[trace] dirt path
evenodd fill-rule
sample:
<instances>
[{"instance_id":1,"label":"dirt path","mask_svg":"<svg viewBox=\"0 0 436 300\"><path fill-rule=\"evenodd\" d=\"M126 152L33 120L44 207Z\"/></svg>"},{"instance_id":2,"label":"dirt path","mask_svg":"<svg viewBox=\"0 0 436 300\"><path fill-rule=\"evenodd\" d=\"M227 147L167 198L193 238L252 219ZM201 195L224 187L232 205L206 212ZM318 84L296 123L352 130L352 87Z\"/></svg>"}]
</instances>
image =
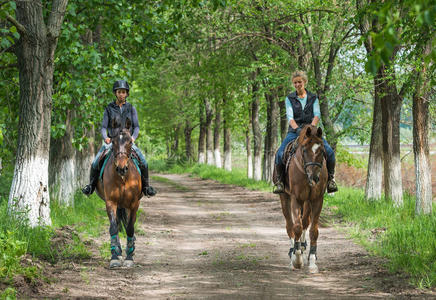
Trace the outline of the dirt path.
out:
<instances>
[{"instance_id":1,"label":"dirt path","mask_svg":"<svg viewBox=\"0 0 436 300\"><path fill-rule=\"evenodd\" d=\"M371 257L360 247L352 243L332 227L321 227L317 257L320 274L310 275L306 270L290 272L288 255L289 242L286 234L278 197L271 193L257 192L218 183L213 181L191 178L185 175L158 175L170 179L169 183L154 182L159 192L157 197L141 200L142 213L139 218L135 260L137 265L132 269L108 270L108 261L101 258L97 251L92 259L76 264L60 265L53 270L56 282L40 290L33 298L132 299L292 299L348 299L352 298L367 299L379 298L412 299L436 299L436 293L423 293L407 286L406 281L395 275L389 275L382 267L382 262ZM99 245L109 240L105 233L95 242Z\"/></svg>"}]
</instances>

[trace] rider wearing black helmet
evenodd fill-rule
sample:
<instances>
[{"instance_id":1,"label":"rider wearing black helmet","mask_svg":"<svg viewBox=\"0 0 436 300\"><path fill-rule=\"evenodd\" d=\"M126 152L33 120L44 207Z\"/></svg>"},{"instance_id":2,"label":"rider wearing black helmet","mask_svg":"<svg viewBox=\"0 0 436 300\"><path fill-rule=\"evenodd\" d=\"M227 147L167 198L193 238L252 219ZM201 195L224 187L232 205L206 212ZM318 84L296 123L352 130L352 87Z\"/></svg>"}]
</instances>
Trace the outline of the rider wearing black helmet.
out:
<instances>
[{"instance_id":1,"label":"rider wearing black helmet","mask_svg":"<svg viewBox=\"0 0 436 300\"><path fill-rule=\"evenodd\" d=\"M130 119L132 124L130 131L133 141L134 142L138 136L139 132L139 124L136 110L132 104L126 101L130 89L128 83L124 80L119 80L114 82L113 87L113 92L116 96L116 100L110 103L105 109L101 128L101 132L104 142L104 143L97 154L91 166L90 179L90 183L83 188L82 191L85 195L91 195L94 191L97 184L100 171L99 168L99 161L104 150L112 148L111 137L113 136L111 127L112 121L116 118L122 121L122 127L125 127L126 120ZM134 143L132 148L136 153L140 159L139 166L141 173L143 195L153 196L157 193L149 184L148 164L140 150Z\"/></svg>"}]
</instances>

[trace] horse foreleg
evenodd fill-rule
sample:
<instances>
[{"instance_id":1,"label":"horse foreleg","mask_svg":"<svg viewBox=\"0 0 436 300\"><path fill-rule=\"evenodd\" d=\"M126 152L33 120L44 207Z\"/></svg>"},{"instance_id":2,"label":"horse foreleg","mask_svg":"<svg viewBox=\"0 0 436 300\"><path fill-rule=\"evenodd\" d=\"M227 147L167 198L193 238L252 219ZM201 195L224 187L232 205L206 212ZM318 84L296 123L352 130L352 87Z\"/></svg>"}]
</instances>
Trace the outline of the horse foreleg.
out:
<instances>
[{"instance_id":1,"label":"horse foreleg","mask_svg":"<svg viewBox=\"0 0 436 300\"><path fill-rule=\"evenodd\" d=\"M128 267L132 267L134 265L133 261L133 257L135 248L135 241L136 239L134 235L134 225L136 221L136 214L137 208L136 206L136 210L131 209L129 210L128 223L126 229L127 239L126 254L126 258L124 262L124 266Z\"/></svg>"},{"instance_id":2,"label":"horse foreleg","mask_svg":"<svg viewBox=\"0 0 436 300\"><path fill-rule=\"evenodd\" d=\"M294 234L292 228L293 224L292 221L291 212L290 199L289 195L285 194L280 194L281 204L283 214L285 218L286 224L286 229L288 236L290 240L290 249L288 253L288 254L291 260L292 259L292 255L294 251Z\"/></svg>"},{"instance_id":3,"label":"horse foreleg","mask_svg":"<svg viewBox=\"0 0 436 300\"><path fill-rule=\"evenodd\" d=\"M300 239L303 232L303 228L301 220L301 208L300 204L296 201L295 197L291 196L291 214L293 223L292 230L294 234L295 239L294 252L295 255L291 258L292 265L296 268L302 268L304 265Z\"/></svg>"},{"instance_id":4,"label":"horse foreleg","mask_svg":"<svg viewBox=\"0 0 436 300\"><path fill-rule=\"evenodd\" d=\"M116 204L108 201L106 201L106 208L108 216L110 223L109 234L110 232L111 250L112 255L109 267L111 268L120 267L121 263L119 258L122 254L121 246L118 235L118 221L116 216L117 206Z\"/></svg>"},{"instance_id":5,"label":"horse foreleg","mask_svg":"<svg viewBox=\"0 0 436 300\"><path fill-rule=\"evenodd\" d=\"M317 255L316 257L317 249L317 241L319 233L318 227L320 214L321 212L322 205L322 201L320 201L315 203L312 208L312 222L311 227L309 233L310 237L310 241L309 264L309 272L313 273L317 273L318 272L318 268L316 264Z\"/></svg>"}]
</instances>

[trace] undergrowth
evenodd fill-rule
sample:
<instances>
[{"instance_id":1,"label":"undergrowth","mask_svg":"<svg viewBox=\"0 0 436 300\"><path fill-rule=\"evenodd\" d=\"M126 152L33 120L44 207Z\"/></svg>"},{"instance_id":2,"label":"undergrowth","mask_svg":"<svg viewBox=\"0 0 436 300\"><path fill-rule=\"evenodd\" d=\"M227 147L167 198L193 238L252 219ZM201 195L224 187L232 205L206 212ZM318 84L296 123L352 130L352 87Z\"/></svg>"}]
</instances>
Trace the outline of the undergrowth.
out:
<instances>
[{"instance_id":1,"label":"undergrowth","mask_svg":"<svg viewBox=\"0 0 436 300\"><path fill-rule=\"evenodd\" d=\"M104 203L94 195L88 199L80 194L75 194L73 206L61 206L56 200L51 201L51 212L52 226L39 226L33 228L29 226L24 213L14 212L12 217L8 212L8 201L7 197L12 179L13 170L5 169L0 179L0 284L6 285L6 289L0 292L0 299L15 299L17 295L15 289L11 286L16 276L22 275L30 282L43 277L41 270L31 263L22 259L27 255L31 257L52 263L62 260L82 259L90 257L90 254L82 239L87 236L96 236L100 234L106 221L106 215Z\"/></svg>"}]
</instances>

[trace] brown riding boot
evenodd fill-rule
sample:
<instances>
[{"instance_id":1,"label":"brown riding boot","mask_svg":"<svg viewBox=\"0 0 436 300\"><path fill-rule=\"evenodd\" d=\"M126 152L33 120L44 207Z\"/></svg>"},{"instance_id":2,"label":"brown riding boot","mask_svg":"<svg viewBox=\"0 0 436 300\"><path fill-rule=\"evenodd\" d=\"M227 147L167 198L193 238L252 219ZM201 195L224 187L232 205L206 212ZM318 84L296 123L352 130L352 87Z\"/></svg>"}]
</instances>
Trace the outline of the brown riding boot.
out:
<instances>
[{"instance_id":1,"label":"brown riding boot","mask_svg":"<svg viewBox=\"0 0 436 300\"><path fill-rule=\"evenodd\" d=\"M338 188L336 183L334 179L334 174L329 174L328 177L327 188L327 192L329 193L333 193L338 191Z\"/></svg>"},{"instance_id":2,"label":"brown riding boot","mask_svg":"<svg viewBox=\"0 0 436 300\"><path fill-rule=\"evenodd\" d=\"M284 168L282 164L276 164L274 169L273 178L274 185L273 192L275 194L280 194L285 192L284 183L283 185L284 172Z\"/></svg>"}]
</instances>

